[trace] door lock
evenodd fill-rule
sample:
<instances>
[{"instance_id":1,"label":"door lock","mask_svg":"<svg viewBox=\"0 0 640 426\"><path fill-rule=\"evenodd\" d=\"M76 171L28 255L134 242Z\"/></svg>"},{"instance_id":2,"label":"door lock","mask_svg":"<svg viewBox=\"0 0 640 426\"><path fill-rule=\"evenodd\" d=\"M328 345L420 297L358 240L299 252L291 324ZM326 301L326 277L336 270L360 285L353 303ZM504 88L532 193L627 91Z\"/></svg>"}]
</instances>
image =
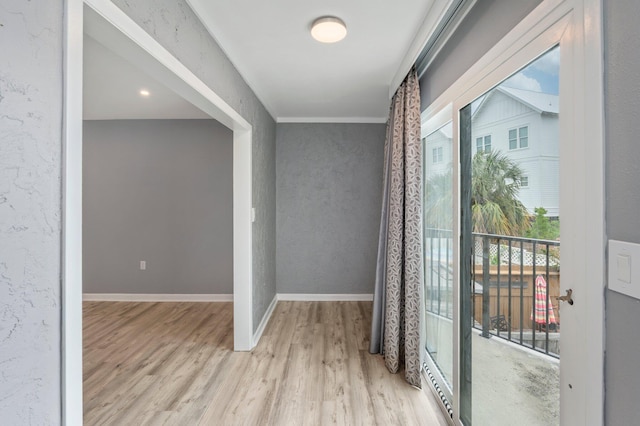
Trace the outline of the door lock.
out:
<instances>
[{"instance_id":1,"label":"door lock","mask_svg":"<svg viewBox=\"0 0 640 426\"><path fill-rule=\"evenodd\" d=\"M567 295L563 296L556 297L556 300L567 302L570 304L568 305L573 305L574 303L573 299L572 298L572 289L568 289L566 290L566 294Z\"/></svg>"}]
</instances>

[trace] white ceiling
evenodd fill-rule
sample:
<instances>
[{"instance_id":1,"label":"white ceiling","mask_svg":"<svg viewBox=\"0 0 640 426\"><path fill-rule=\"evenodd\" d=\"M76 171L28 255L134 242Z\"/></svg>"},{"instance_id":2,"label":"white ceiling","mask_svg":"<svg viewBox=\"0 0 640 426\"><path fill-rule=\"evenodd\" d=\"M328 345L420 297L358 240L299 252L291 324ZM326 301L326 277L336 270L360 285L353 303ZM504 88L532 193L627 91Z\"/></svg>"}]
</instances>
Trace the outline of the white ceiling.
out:
<instances>
[{"instance_id":1,"label":"white ceiling","mask_svg":"<svg viewBox=\"0 0 640 426\"><path fill-rule=\"evenodd\" d=\"M206 119L211 117L130 63L89 36L84 34L83 119L88 120L133 119ZM150 96L144 98L138 93L142 88L150 91Z\"/></svg>"},{"instance_id":2,"label":"white ceiling","mask_svg":"<svg viewBox=\"0 0 640 426\"><path fill-rule=\"evenodd\" d=\"M280 121L312 121L335 118L339 121L386 121L389 107L389 87L434 0L329 0L313 2L297 0L186 0L197 14L244 78L272 114ZM311 24L316 18L328 15L338 16L347 24L348 36L338 44L323 44L312 39L309 30Z\"/></svg>"}]
</instances>

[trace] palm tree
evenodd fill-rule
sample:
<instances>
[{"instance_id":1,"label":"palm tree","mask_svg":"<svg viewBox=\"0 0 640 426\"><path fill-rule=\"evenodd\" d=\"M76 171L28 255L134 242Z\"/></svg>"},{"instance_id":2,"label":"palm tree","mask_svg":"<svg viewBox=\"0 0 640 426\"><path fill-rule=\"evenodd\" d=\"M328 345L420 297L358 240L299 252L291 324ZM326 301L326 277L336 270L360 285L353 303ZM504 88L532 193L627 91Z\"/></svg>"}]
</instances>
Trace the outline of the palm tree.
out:
<instances>
[{"instance_id":1,"label":"palm tree","mask_svg":"<svg viewBox=\"0 0 640 426\"><path fill-rule=\"evenodd\" d=\"M425 221L426 227L431 229L452 230L453 205L452 192L452 173L450 169L445 173L434 175L427 178L425 188Z\"/></svg>"},{"instance_id":2,"label":"palm tree","mask_svg":"<svg viewBox=\"0 0 640 426\"><path fill-rule=\"evenodd\" d=\"M472 165L472 216L474 232L504 235L523 236L530 226L530 216L523 204L517 198L521 183L523 171L517 164L500 152L484 153L480 152L474 157ZM431 176L426 179L425 192L425 224L427 228L436 229L452 229L453 206L452 199L453 192L451 168L448 172Z\"/></svg>"},{"instance_id":3,"label":"palm tree","mask_svg":"<svg viewBox=\"0 0 640 426\"><path fill-rule=\"evenodd\" d=\"M486 153L480 151L474 156L472 164L472 219L474 232L517 236L524 235L530 226L530 216L525 207L518 199L518 195L523 175L522 169L514 161L498 151Z\"/></svg>"}]
</instances>

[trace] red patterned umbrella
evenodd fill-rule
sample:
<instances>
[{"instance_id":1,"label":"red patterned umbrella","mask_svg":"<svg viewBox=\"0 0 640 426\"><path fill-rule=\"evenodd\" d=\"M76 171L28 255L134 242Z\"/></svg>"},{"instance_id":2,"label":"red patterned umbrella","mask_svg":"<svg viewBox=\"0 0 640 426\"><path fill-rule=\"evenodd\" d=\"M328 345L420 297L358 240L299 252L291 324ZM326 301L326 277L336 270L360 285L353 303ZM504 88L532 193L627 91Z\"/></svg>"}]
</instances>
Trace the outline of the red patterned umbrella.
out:
<instances>
[{"instance_id":1,"label":"red patterned umbrella","mask_svg":"<svg viewBox=\"0 0 640 426\"><path fill-rule=\"evenodd\" d=\"M535 282L535 297L534 306L531 319L534 319L536 324L556 324L557 323L555 317L553 307L550 302L547 306L547 283L542 275L537 275ZM548 323L547 322L547 311L548 313Z\"/></svg>"}]
</instances>

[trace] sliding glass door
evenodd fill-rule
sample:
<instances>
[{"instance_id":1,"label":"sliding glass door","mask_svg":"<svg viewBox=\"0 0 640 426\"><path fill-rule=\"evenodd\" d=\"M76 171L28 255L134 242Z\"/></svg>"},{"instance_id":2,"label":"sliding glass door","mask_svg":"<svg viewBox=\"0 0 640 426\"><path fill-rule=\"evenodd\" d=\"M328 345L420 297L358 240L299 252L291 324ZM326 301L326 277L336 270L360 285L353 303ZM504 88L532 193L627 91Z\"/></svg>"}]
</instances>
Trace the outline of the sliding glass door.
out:
<instances>
[{"instance_id":1,"label":"sliding glass door","mask_svg":"<svg viewBox=\"0 0 640 426\"><path fill-rule=\"evenodd\" d=\"M450 121L434 130L423 129L424 199L425 301L425 358L430 378L443 393L445 406L451 403L453 389L453 321L454 309L453 286L454 268L453 253L455 241L453 237L453 162L453 133L452 122Z\"/></svg>"},{"instance_id":2,"label":"sliding glass door","mask_svg":"<svg viewBox=\"0 0 640 426\"><path fill-rule=\"evenodd\" d=\"M560 248L559 103L559 48L555 47L497 86L483 94L462 109L460 115L461 192L461 336L462 382L461 417L466 425L512 425L515 419L528 426L559 424L561 307L557 298L560 294Z\"/></svg>"},{"instance_id":3,"label":"sliding glass door","mask_svg":"<svg viewBox=\"0 0 640 426\"><path fill-rule=\"evenodd\" d=\"M602 288L604 245L601 93L590 89L601 89L597 38L586 29L590 16L581 1L545 2L423 111L425 296L424 353L426 378L436 388L455 425L567 424L601 424L603 395Z\"/></svg>"}]
</instances>

